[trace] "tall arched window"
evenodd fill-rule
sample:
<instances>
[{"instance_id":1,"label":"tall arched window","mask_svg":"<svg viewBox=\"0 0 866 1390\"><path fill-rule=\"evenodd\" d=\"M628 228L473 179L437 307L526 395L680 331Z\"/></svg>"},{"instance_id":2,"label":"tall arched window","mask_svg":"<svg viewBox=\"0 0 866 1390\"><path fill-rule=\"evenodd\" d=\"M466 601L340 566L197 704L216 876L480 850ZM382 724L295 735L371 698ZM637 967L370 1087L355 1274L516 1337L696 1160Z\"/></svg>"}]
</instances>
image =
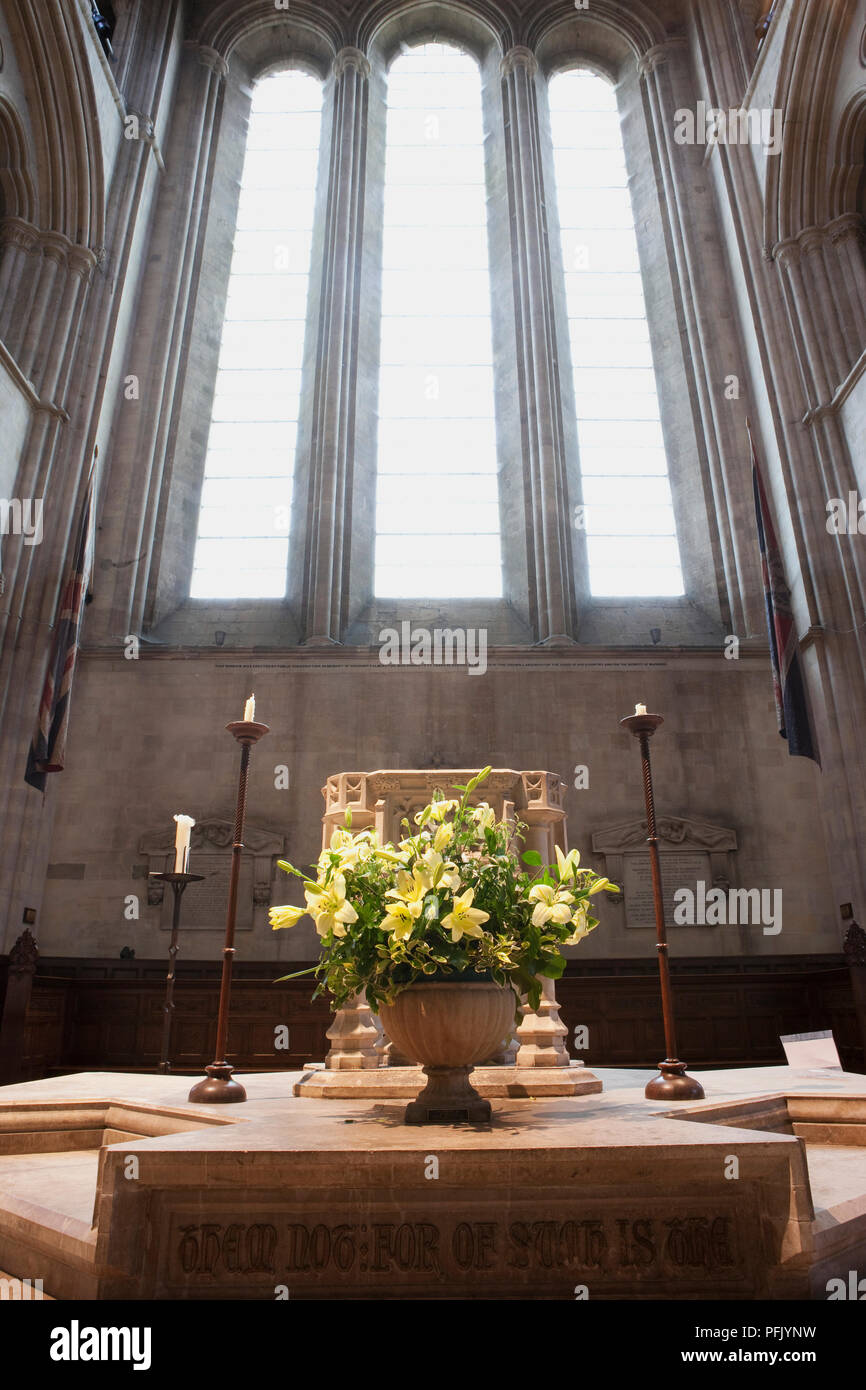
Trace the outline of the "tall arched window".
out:
<instances>
[{"instance_id":1,"label":"tall arched window","mask_svg":"<svg viewBox=\"0 0 866 1390\"><path fill-rule=\"evenodd\" d=\"M317 79L294 69L263 78L254 89L209 441L191 593L193 598L282 597L286 588L288 535L312 246L312 232L321 125L321 84Z\"/></svg>"},{"instance_id":2,"label":"tall arched window","mask_svg":"<svg viewBox=\"0 0 866 1390\"><path fill-rule=\"evenodd\" d=\"M452 46L432 42L406 51L391 66L388 83L375 592L388 597L499 597L502 592L485 165L480 71L474 59Z\"/></svg>"},{"instance_id":3,"label":"tall arched window","mask_svg":"<svg viewBox=\"0 0 866 1390\"><path fill-rule=\"evenodd\" d=\"M684 591L635 231L616 96L610 83L589 70L573 69L552 77L549 87L558 204L562 238L592 596L678 596Z\"/></svg>"}]
</instances>

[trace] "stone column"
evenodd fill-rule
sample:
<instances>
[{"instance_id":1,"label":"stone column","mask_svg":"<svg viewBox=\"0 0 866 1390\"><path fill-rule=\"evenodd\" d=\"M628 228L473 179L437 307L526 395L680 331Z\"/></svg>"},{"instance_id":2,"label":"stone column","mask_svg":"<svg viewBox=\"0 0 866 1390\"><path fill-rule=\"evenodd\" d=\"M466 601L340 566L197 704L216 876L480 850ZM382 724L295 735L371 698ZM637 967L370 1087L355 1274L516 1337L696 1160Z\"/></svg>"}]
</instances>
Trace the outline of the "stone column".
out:
<instances>
[{"instance_id":1,"label":"stone column","mask_svg":"<svg viewBox=\"0 0 866 1390\"><path fill-rule=\"evenodd\" d=\"M377 1049L380 1033L366 999L365 991L361 991L348 1003L336 1011L333 1022L326 1034L332 1043L325 1060L327 1070L354 1070L378 1068L380 1064L380 1055Z\"/></svg>"},{"instance_id":2,"label":"stone column","mask_svg":"<svg viewBox=\"0 0 866 1390\"><path fill-rule=\"evenodd\" d=\"M518 818L527 824L526 848L537 850L546 865L554 861L556 844L565 852L567 847L563 793L565 784L557 775L545 772L521 773L521 804L517 810ZM522 1022L518 1025L515 1036L518 1047L514 1060L518 1067L569 1067L569 1057L565 1043L567 1029L559 1018L560 1006L556 999L554 980L544 979L542 983L542 998L537 1012L524 1003Z\"/></svg>"},{"instance_id":3,"label":"stone column","mask_svg":"<svg viewBox=\"0 0 866 1390\"><path fill-rule=\"evenodd\" d=\"M387 1064L385 1049L388 1040L367 1003L365 992L361 992L336 1012L332 1023L326 1034L332 1044L324 1062L328 1070L348 1070L371 1069ZM323 850L328 848L334 829L347 828L347 819L350 815L352 833L372 827L374 815L367 805L367 779L365 774L343 773L330 778L322 790L326 808L323 817Z\"/></svg>"},{"instance_id":4,"label":"stone column","mask_svg":"<svg viewBox=\"0 0 866 1390\"><path fill-rule=\"evenodd\" d=\"M694 388L696 439L712 489L717 533L716 542L725 578L723 612L733 634L760 631L761 615L754 596L761 593L752 532L743 491L736 485L743 466L743 419L724 399L718 387L732 363L741 359L741 348L732 325L725 325L718 312L720 288L708 243L717 238L710 197L696 198L695 191L710 193L708 177L702 166L701 151L675 143L675 111L693 107L697 96L688 64L687 41L678 35L648 50L638 61L638 73L644 85L650 128L662 179L663 210L669 233L674 290L686 331L684 349Z\"/></svg>"},{"instance_id":5,"label":"stone column","mask_svg":"<svg viewBox=\"0 0 866 1390\"><path fill-rule=\"evenodd\" d=\"M305 645L324 645L341 642L346 619L349 574L355 414L357 387L360 291L370 65L361 51L348 47L339 51L334 61L330 177L324 238L325 256L321 294L320 327L314 395L314 423L307 485L306 544L303 581L302 624Z\"/></svg>"},{"instance_id":6,"label":"stone column","mask_svg":"<svg viewBox=\"0 0 866 1390\"><path fill-rule=\"evenodd\" d=\"M542 997L537 1011L530 1010L527 1004L523 1006L524 1017L517 1029L516 1036L519 1045L515 1059L517 1067L569 1067L570 1059L565 1043L568 1030L559 1018L560 1006L556 1000L554 980L545 978L542 982Z\"/></svg>"},{"instance_id":7,"label":"stone column","mask_svg":"<svg viewBox=\"0 0 866 1390\"><path fill-rule=\"evenodd\" d=\"M569 644L575 640L577 625L571 520L572 504L579 499L570 498L563 423L546 198L542 163L536 78L539 65L530 49L517 45L504 56L501 69L505 124L506 174L515 283L516 342L520 417L525 423L524 452L530 544L529 564L530 610L537 643Z\"/></svg>"},{"instance_id":8,"label":"stone column","mask_svg":"<svg viewBox=\"0 0 866 1390\"><path fill-rule=\"evenodd\" d=\"M147 363L147 393L152 409L120 416L113 452L118 457L134 457L137 465L128 476L124 507L105 510L102 544L105 552L135 558L119 569L114 602L107 626L111 634L140 633L145 625L151 593L151 579L160 551L161 500L166 471L170 466L170 434L180 401L188 343L190 316L194 313L201 241L208 214L212 153L219 129L223 85L229 69L223 57L210 47L187 42L181 62L181 75L170 143L166 152L167 180L160 192L152 236L150 260L159 284L158 295L146 275L138 328L142 360Z\"/></svg>"}]
</instances>

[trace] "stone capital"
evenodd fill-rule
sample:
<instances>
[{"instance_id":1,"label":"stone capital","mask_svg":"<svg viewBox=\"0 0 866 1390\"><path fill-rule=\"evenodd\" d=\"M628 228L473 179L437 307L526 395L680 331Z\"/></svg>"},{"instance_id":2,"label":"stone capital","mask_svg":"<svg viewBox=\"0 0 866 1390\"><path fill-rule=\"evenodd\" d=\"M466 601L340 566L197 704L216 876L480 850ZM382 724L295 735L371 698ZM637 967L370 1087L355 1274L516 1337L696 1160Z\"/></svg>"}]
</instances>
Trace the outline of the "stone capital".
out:
<instances>
[{"instance_id":1,"label":"stone capital","mask_svg":"<svg viewBox=\"0 0 866 1390\"><path fill-rule=\"evenodd\" d=\"M516 69L521 68L525 69L531 78L538 73L538 62L533 52L526 46L518 45L510 49L501 60L501 74L504 79L510 76Z\"/></svg>"},{"instance_id":2,"label":"stone capital","mask_svg":"<svg viewBox=\"0 0 866 1390\"><path fill-rule=\"evenodd\" d=\"M81 279L85 284L89 282L96 267L104 262L106 255L105 247L100 247L97 252L82 246L70 246L67 254L69 269Z\"/></svg>"},{"instance_id":3,"label":"stone capital","mask_svg":"<svg viewBox=\"0 0 866 1390\"><path fill-rule=\"evenodd\" d=\"M333 65L333 73L335 80L339 81L347 71L355 71L365 80L369 79L371 71L370 63L362 51L354 47L348 46L343 48L336 54Z\"/></svg>"},{"instance_id":4,"label":"stone capital","mask_svg":"<svg viewBox=\"0 0 866 1390\"><path fill-rule=\"evenodd\" d=\"M32 224L20 218L13 216L7 216L0 224L0 242L5 245L12 245L31 254L39 250L41 238L39 230Z\"/></svg>"},{"instance_id":5,"label":"stone capital","mask_svg":"<svg viewBox=\"0 0 866 1390\"><path fill-rule=\"evenodd\" d=\"M228 75L228 64L224 57L214 48L206 45L192 44L191 47L195 48L197 60L200 64L213 72L223 79Z\"/></svg>"},{"instance_id":6,"label":"stone capital","mask_svg":"<svg viewBox=\"0 0 866 1390\"><path fill-rule=\"evenodd\" d=\"M836 245L847 240L863 241L866 236L866 223L860 213L852 212L844 214L829 224L827 228L827 233L831 242Z\"/></svg>"},{"instance_id":7,"label":"stone capital","mask_svg":"<svg viewBox=\"0 0 866 1390\"><path fill-rule=\"evenodd\" d=\"M686 46L687 41L684 35L677 34L670 36L661 43L653 46L637 59L637 70L641 80L655 72L657 68L668 61L672 53L677 49Z\"/></svg>"}]
</instances>

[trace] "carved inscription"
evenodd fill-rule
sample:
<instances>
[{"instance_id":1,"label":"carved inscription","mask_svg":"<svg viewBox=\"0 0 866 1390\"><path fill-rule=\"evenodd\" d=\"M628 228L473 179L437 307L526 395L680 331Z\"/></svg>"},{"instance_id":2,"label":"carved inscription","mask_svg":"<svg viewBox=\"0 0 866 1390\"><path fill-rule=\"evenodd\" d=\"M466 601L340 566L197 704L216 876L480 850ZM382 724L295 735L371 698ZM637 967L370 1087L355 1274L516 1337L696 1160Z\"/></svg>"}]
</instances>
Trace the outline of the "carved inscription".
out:
<instances>
[{"instance_id":1,"label":"carved inscription","mask_svg":"<svg viewBox=\"0 0 866 1390\"><path fill-rule=\"evenodd\" d=\"M321 1220L187 1224L178 1227L179 1239L175 1250L176 1272L189 1277L225 1278L240 1275L424 1276L444 1279L491 1271L497 1273L534 1270L586 1272L616 1276L644 1272L665 1276L732 1270L738 1265L731 1216L702 1214L660 1218L534 1219L506 1222L461 1220L443 1224L425 1220L332 1224Z\"/></svg>"}]
</instances>

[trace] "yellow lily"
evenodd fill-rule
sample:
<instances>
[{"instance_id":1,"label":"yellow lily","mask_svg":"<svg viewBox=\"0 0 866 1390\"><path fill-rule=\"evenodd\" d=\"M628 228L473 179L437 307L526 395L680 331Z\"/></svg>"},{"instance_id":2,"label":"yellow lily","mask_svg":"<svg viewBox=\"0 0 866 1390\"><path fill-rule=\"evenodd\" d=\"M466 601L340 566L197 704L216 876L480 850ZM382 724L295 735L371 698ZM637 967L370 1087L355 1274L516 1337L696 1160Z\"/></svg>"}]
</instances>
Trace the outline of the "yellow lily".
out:
<instances>
[{"instance_id":1,"label":"yellow lily","mask_svg":"<svg viewBox=\"0 0 866 1390\"><path fill-rule=\"evenodd\" d=\"M452 942L456 943L465 935L477 938L482 936L481 924L489 919L489 914L471 906L474 896L474 889L469 888L462 895L453 897L453 910L442 919L443 929L451 930Z\"/></svg>"},{"instance_id":2,"label":"yellow lily","mask_svg":"<svg viewBox=\"0 0 866 1390\"><path fill-rule=\"evenodd\" d=\"M410 875L405 869L399 870L396 876L396 887L387 891L386 897L394 898L408 906L414 919L418 918L422 910L424 897L430 891L432 884L430 875L427 871L415 867Z\"/></svg>"},{"instance_id":3,"label":"yellow lily","mask_svg":"<svg viewBox=\"0 0 866 1390\"><path fill-rule=\"evenodd\" d=\"M576 945L591 930L587 923L587 916L586 909L581 906L575 910L572 920L572 925L576 928L571 936L567 938L564 944L569 945Z\"/></svg>"},{"instance_id":4,"label":"yellow lily","mask_svg":"<svg viewBox=\"0 0 866 1390\"><path fill-rule=\"evenodd\" d=\"M574 849L565 856L557 844L555 848L560 882L565 882L573 879L580 863L580 853Z\"/></svg>"},{"instance_id":5,"label":"yellow lily","mask_svg":"<svg viewBox=\"0 0 866 1390\"><path fill-rule=\"evenodd\" d=\"M433 838L433 846L434 850L440 853L448 846L453 838L454 832L453 824L447 822L438 826Z\"/></svg>"},{"instance_id":6,"label":"yellow lily","mask_svg":"<svg viewBox=\"0 0 866 1390\"><path fill-rule=\"evenodd\" d=\"M597 880L589 889L589 895L593 895L601 891L618 893L621 891L619 887L611 882L608 878L604 877Z\"/></svg>"},{"instance_id":7,"label":"yellow lily","mask_svg":"<svg viewBox=\"0 0 866 1390\"><path fill-rule=\"evenodd\" d=\"M274 907L269 908L269 919L273 930L293 927L299 919L307 914L307 908L303 907L290 906Z\"/></svg>"},{"instance_id":8,"label":"yellow lily","mask_svg":"<svg viewBox=\"0 0 866 1390\"><path fill-rule=\"evenodd\" d=\"M550 885L539 884L531 887L527 900L535 904L531 920L534 926L539 927L549 920L562 924L571 921L574 896Z\"/></svg>"},{"instance_id":9,"label":"yellow lily","mask_svg":"<svg viewBox=\"0 0 866 1390\"><path fill-rule=\"evenodd\" d=\"M418 912L412 911L415 905L399 901L391 905L388 913L379 925L382 930L391 931L397 940L404 940L410 936L421 908L421 904L417 904Z\"/></svg>"},{"instance_id":10,"label":"yellow lily","mask_svg":"<svg viewBox=\"0 0 866 1390\"><path fill-rule=\"evenodd\" d=\"M305 895L310 913L315 919L317 933L324 937L330 929L338 938L346 935L346 925L357 921L357 913L346 898L346 884L344 876L338 872L327 887L318 885L305 888Z\"/></svg>"}]
</instances>

